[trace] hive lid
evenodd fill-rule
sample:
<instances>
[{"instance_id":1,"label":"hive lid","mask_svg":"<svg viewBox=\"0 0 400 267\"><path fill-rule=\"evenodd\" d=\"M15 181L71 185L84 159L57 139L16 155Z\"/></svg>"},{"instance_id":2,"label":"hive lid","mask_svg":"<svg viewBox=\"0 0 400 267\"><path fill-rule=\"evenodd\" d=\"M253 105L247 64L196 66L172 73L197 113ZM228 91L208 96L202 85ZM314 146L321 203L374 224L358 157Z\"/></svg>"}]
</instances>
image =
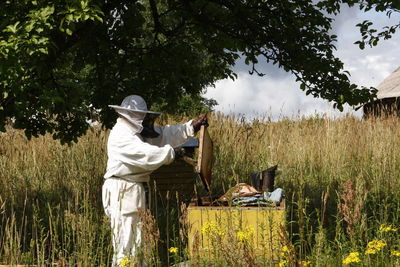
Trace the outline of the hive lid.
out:
<instances>
[{"instance_id":1,"label":"hive lid","mask_svg":"<svg viewBox=\"0 0 400 267\"><path fill-rule=\"evenodd\" d=\"M199 144L199 152L196 170L200 177L207 191L211 190L210 189L212 172L213 158L213 144L209 134L205 126L201 126L199 139L200 143Z\"/></svg>"},{"instance_id":2,"label":"hive lid","mask_svg":"<svg viewBox=\"0 0 400 267\"><path fill-rule=\"evenodd\" d=\"M198 148L199 146L199 139L197 138L193 138L191 139L190 139L180 146L180 147L185 148Z\"/></svg>"}]
</instances>

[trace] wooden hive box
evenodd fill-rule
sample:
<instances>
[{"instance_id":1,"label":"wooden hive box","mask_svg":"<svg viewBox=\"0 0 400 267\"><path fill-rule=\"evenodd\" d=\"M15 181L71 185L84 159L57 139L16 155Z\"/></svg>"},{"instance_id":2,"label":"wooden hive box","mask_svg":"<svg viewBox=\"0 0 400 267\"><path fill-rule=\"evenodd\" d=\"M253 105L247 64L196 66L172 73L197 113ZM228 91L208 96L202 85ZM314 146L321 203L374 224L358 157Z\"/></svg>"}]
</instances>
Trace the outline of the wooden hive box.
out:
<instances>
[{"instance_id":1,"label":"wooden hive box","mask_svg":"<svg viewBox=\"0 0 400 267\"><path fill-rule=\"evenodd\" d=\"M180 199L184 201L191 199L194 194L194 188L197 177L200 177L206 189L209 190L209 184L210 186L213 158L213 153L212 155L213 146L212 141L206 127L202 126L199 132L199 139L195 138L190 140L181 146L185 149L186 155L183 159L174 161L172 164L163 166L151 174L150 185L152 188L152 193L164 199L167 195L172 196L179 195Z\"/></svg>"},{"instance_id":2,"label":"wooden hive box","mask_svg":"<svg viewBox=\"0 0 400 267\"><path fill-rule=\"evenodd\" d=\"M215 252L215 245L227 246L226 239L229 233L234 235L239 235L239 232L248 233L248 244L253 248L256 255L263 258L266 263L276 263L279 258L279 254L281 250L280 237L280 232L285 223L285 202L283 201L279 207L238 207L198 206L191 203L188 208L188 220L189 228L188 241L189 253L192 257L198 255L212 257ZM223 242L214 242L216 237Z\"/></svg>"},{"instance_id":3,"label":"wooden hive box","mask_svg":"<svg viewBox=\"0 0 400 267\"><path fill-rule=\"evenodd\" d=\"M199 140L196 138L190 140L181 146L186 150L186 156L182 159L177 160L169 165L165 165L153 172L150 176L150 184L153 196L160 197L164 200L168 196L172 198L178 194L180 199L183 201L188 200L194 195L194 186L198 175L196 172L196 167L194 166L197 161L192 158L196 155L196 150L199 146Z\"/></svg>"}]
</instances>

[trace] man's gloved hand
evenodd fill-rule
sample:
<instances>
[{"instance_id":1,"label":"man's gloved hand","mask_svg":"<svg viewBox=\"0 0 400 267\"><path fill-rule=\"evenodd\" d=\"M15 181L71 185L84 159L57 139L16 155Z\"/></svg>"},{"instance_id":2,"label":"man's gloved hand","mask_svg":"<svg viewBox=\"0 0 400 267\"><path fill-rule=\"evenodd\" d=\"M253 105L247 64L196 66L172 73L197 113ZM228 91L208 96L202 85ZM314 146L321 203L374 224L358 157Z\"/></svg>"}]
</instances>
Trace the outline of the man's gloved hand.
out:
<instances>
[{"instance_id":1,"label":"man's gloved hand","mask_svg":"<svg viewBox=\"0 0 400 267\"><path fill-rule=\"evenodd\" d=\"M175 156L175 160L181 158L185 155L185 149L181 147L176 147L174 148Z\"/></svg>"},{"instance_id":2,"label":"man's gloved hand","mask_svg":"<svg viewBox=\"0 0 400 267\"><path fill-rule=\"evenodd\" d=\"M208 127L209 126L207 116L207 114L205 114L201 116L198 119L194 120L191 124L193 127L195 132L198 132L199 131L201 126L204 125L206 127Z\"/></svg>"}]
</instances>

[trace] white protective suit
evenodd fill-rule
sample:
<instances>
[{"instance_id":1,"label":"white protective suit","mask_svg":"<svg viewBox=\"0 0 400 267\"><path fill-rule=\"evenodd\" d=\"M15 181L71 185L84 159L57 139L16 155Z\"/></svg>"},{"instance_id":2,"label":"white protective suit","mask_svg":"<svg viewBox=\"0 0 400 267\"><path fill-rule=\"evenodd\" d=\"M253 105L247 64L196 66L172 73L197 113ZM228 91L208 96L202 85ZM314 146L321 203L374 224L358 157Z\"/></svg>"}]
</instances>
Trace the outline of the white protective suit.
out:
<instances>
[{"instance_id":1,"label":"white protective suit","mask_svg":"<svg viewBox=\"0 0 400 267\"><path fill-rule=\"evenodd\" d=\"M160 134L158 138L145 139L138 133L139 125L133 125L132 120L128 120L120 117L110 133L107 146L108 152L108 159L102 196L103 204L106 215L111 219L112 235L112 240L114 249L113 266L118 266L121 259L126 256L135 256L142 242L141 225L138 213L138 209L145 208L145 193L143 183L149 182L151 172L157 169L163 165L169 164L174 160L175 156L173 148L182 144L190 137L194 137L194 130L190 122L173 126L155 127L156 132ZM142 118L137 117L135 121L141 123ZM119 113L124 117L127 115Z\"/></svg>"}]
</instances>

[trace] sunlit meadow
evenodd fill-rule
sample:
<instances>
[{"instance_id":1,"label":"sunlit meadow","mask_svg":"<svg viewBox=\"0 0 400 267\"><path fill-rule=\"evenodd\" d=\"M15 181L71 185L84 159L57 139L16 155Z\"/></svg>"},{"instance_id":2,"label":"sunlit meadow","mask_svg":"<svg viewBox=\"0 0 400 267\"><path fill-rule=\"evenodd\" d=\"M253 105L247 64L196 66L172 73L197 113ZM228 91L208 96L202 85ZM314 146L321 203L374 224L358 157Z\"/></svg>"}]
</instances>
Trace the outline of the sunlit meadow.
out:
<instances>
[{"instance_id":1,"label":"sunlit meadow","mask_svg":"<svg viewBox=\"0 0 400 267\"><path fill-rule=\"evenodd\" d=\"M361 266L399 266L400 262L400 134L400 121L396 118L362 120L352 117L333 119L320 117L272 122L265 118L249 122L236 117L228 117L217 114L211 117L209 131L214 143L215 165L213 169L212 195L219 195L238 182L248 182L249 173L279 164L275 185L284 189L286 196L286 223L282 237L282 248L279 252L277 264L281 266L338 266L342 265ZM112 251L109 223L103 212L101 204L101 188L107 159L106 152L107 131L94 127L74 145L64 146L47 135L27 141L22 131L10 129L0 136L0 264L28 264L40 266L56 263L60 266L110 266ZM175 203L163 203L169 217L164 221L158 221L148 212L143 214L143 219L146 223L145 236L150 247L143 248L142 255L148 266L165 266L188 260L187 237L185 233L185 206L175 200L170 200ZM226 246L237 252L237 266L269 266L251 253L251 247L246 247L246 240L251 239L253 234L248 228L232 234L234 243L217 245ZM231 266L232 260L231 255L221 253L214 259L190 259L197 265L206 265L211 261L217 266ZM135 259L127 259L120 265L133 267ZM229 234L230 229L216 229L217 233ZM168 234L159 233L167 228Z\"/></svg>"}]
</instances>

